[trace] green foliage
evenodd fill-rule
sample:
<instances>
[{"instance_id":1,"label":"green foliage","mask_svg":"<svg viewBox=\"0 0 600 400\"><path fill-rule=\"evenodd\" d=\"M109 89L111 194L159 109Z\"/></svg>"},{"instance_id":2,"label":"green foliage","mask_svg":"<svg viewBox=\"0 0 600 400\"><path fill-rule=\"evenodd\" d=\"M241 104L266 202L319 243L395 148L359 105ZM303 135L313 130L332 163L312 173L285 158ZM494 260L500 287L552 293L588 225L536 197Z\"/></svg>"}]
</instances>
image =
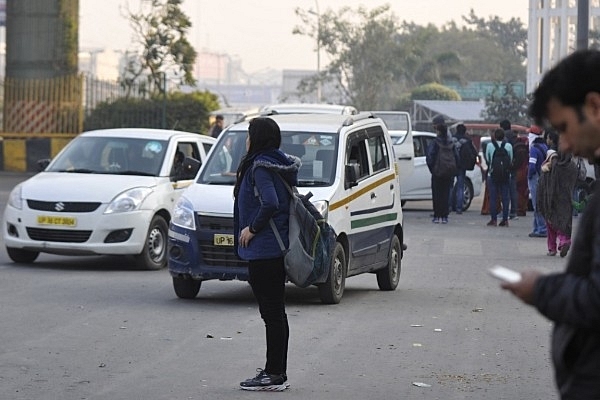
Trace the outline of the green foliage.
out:
<instances>
[{"instance_id":1,"label":"green foliage","mask_svg":"<svg viewBox=\"0 0 600 400\"><path fill-rule=\"evenodd\" d=\"M61 70L65 75L76 74L78 69L78 0L59 0L58 3L59 15L62 26L62 49L64 52L64 65L61 65Z\"/></svg>"},{"instance_id":2,"label":"green foliage","mask_svg":"<svg viewBox=\"0 0 600 400\"><path fill-rule=\"evenodd\" d=\"M163 111L165 111L166 128L197 133L206 133L208 129L208 117L210 112L219 108L218 97L210 92L202 92L186 93L174 92L166 96L153 96L147 99L121 98L115 101L100 103L84 120L84 130L103 129L123 127L161 128L163 120Z\"/></svg>"},{"instance_id":3,"label":"green foliage","mask_svg":"<svg viewBox=\"0 0 600 400\"><path fill-rule=\"evenodd\" d=\"M134 31L140 54L139 58L129 62L123 75L120 80L128 85L136 83L144 75L152 87L159 91L164 91L163 78L167 76L180 84L194 84L196 79L192 76L193 66L197 55L196 51L187 39L187 34L192 25L190 19L181 9L182 0L149 0L142 3L141 9L137 14L128 10L127 16Z\"/></svg>"},{"instance_id":4,"label":"green foliage","mask_svg":"<svg viewBox=\"0 0 600 400\"><path fill-rule=\"evenodd\" d=\"M296 13L303 22L294 29L294 33L308 36L319 41L319 47L327 53L330 64L323 70L319 79L335 83L342 96L360 109L392 109L417 87L431 82L506 81L525 81L526 74L525 65L527 32L520 20L512 18L507 23L496 17L491 17L487 20L477 17L473 11L463 19L467 25L460 28L452 21L440 28L431 24L422 26L406 21L398 22L396 17L390 12L388 4L369 11L360 6L356 11L344 6L337 12L329 10L317 19L314 12L297 9ZM302 86L307 90L315 91L314 80Z\"/></svg>"},{"instance_id":5,"label":"green foliage","mask_svg":"<svg viewBox=\"0 0 600 400\"><path fill-rule=\"evenodd\" d=\"M423 85L416 88L411 92L411 100L437 100L456 101L460 101L461 99L460 95L456 91L437 83L430 83Z\"/></svg>"},{"instance_id":6,"label":"green foliage","mask_svg":"<svg viewBox=\"0 0 600 400\"><path fill-rule=\"evenodd\" d=\"M513 123L528 126L530 121L528 117L527 110L528 105L532 99L530 95L525 98L520 97L515 94L509 82L505 85L498 83L498 90L486 98L485 103L485 109L482 116L488 123L495 123L507 118ZM499 89L504 86L504 90Z\"/></svg>"}]
</instances>

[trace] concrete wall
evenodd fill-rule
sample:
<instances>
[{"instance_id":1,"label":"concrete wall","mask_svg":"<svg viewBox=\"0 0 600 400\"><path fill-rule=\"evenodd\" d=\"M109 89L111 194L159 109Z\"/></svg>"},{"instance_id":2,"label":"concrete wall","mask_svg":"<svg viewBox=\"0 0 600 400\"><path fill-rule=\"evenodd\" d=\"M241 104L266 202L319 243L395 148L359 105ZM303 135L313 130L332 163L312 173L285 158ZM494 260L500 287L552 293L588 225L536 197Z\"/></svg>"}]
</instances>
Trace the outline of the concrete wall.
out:
<instances>
[{"instance_id":1,"label":"concrete wall","mask_svg":"<svg viewBox=\"0 0 600 400\"><path fill-rule=\"evenodd\" d=\"M27 172L38 172L37 161L41 159L53 158L76 135L58 134L40 134L36 135L16 134L5 134L0 137L0 171Z\"/></svg>"}]
</instances>

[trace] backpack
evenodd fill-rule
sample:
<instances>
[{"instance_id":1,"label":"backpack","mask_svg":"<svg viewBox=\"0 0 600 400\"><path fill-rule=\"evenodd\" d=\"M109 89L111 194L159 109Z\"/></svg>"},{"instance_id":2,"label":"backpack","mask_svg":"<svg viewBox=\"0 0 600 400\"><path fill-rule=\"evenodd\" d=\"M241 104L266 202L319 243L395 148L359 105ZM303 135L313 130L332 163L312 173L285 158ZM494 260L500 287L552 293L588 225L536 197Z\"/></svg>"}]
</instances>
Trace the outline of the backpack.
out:
<instances>
[{"instance_id":1,"label":"backpack","mask_svg":"<svg viewBox=\"0 0 600 400\"><path fill-rule=\"evenodd\" d=\"M493 182L499 184L507 183L510 177L511 159L505 147L505 143L503 142L500 147L496 142L491 142L495 148L492 158L491 167L491 177Z\"/></svg>"},{"instance_id":2,"label":"backpack","mask_svg":"<svg viewBox=\"0 0 600 400\"><path fill-rule=\"evenodd\" d=\"M285 248L283 241L272 218L269 221L271 228L284 255L284 265L288 279L297 286L304 288L318 282L323 282L329 271L336 242L336 235L332 227L327 223L322 215L310 201L311 193L304 195L300 194L295 187L293 188L277 173L290 195L289 222L289 249ZM255 195L259 194L255 186Z\"/></svg>"},{"instance_id":3,"label":"backpack","mask_svg":"<svg viewBox=\"0 0 600 400\"><path fill-rule=\"evenodd\" d=\"M477 151L474 146L471 140L464 138L459 140L457 145L458 149L461 169L473 171L477 161Z\"/></svg>"},{"instance_id":4,"label":"backpack","mask_svg":"<svg viewBox=\"0 0 600 400\"><path fill-rule=\"evenodd\" d=\"M438 140L436 140L438 147L438 151L436 159L435 158L432 174L437 177L448 178L456 176L457 172L458 172L455 154L455 147L453 142L451 140L449 143L445 144Z\"/></svg>"}]
</instances>

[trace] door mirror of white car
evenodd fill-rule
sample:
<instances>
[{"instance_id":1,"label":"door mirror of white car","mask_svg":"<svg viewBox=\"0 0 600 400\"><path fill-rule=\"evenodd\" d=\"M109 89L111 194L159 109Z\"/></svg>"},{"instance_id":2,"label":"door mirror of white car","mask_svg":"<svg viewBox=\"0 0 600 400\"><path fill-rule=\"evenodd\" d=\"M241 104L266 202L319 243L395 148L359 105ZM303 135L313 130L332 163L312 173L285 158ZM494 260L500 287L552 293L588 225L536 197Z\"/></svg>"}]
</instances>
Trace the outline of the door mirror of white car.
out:
<instances>
[{"instance_id":1,"label":"door mirror of white car","mask_svg":"<svg viewBox=\"0 0 600 400\"><path fill-rule=\"evenodd\" d=\"M357 180L360 173L360 167L358 163L350 163L345 166L345 188L347 189L358 185Z\"/></svg>"}]
</instances>

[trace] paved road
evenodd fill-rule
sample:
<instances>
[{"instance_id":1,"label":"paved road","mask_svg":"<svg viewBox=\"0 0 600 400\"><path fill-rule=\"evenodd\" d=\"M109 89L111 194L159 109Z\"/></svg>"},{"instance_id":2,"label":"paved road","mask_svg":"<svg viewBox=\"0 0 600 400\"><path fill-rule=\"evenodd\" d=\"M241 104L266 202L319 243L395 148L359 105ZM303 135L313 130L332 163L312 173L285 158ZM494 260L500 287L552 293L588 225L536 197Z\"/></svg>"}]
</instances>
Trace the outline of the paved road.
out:
<instances>
[{"instance_id":1,"label":"paved road","mask_svg":"<svg viewBox=\"0 0 600 400\"><path fill-rule=\"evenodd\" d=\"M400 287L394 292L379 292L373 274L350 278L341 305L322 306L315 288L300 289L288 284L288 311L291 328L289 363L290 391L280 395L288 399L529 399L556 399L548 353L550 324L546 320L499 289L498 282L486 274L486 268L496 262L519 270L528 264L549 271L562 270L564 259L546 256L545 240L528 238L532 217L523 217L506 228L487 228L487 217L479 215L480 199L475 199L472 210L451 218L448 225L431 225L427 203L408 203L404 210L408 249L404 259ZM264 394L240 392L236 384L261 366L264 355L263 327L247 283L206 281L195 301L185 301L175 298L167 271L136 271L128 260L108 257L74 258L42 255L35 264L18 266L9 262L2 245L0 252L0 399L12 400L39 399L81 400L264 399ZM7 196L5 175L0 176L0 196ZM422 382L430 387L415 386Z\"/></svg>"}]
</instances>

